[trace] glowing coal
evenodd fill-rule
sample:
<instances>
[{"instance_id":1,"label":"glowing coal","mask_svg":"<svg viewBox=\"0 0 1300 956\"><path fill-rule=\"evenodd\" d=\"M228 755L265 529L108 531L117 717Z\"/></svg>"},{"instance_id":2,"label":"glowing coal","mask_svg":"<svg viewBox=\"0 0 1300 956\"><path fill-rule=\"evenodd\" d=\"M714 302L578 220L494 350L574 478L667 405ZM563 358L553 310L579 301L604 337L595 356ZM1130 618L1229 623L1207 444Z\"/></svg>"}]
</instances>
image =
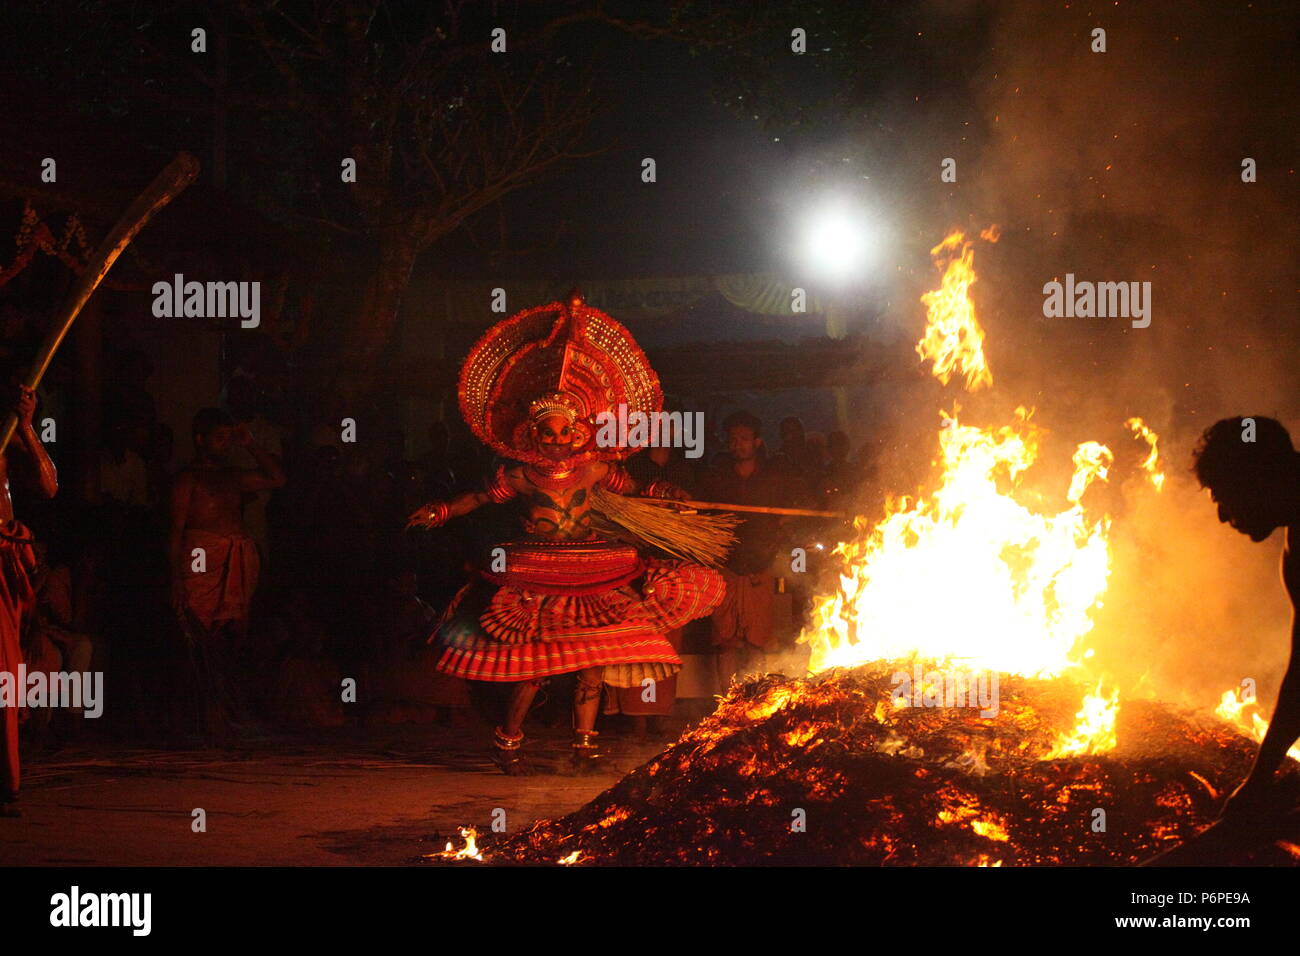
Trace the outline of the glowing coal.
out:
<instances>
[{"instance_id":1,"label":"glowing coal","mask_svg":"<svg viewBox=\"0 0 1300 956\"><path fill-rule=\"evenodd\" d=\"M1116 720L1117 745L1108 753L1055 757L1062 735L1070 732L1083 688L1069 680L1003 676L999 716L987 719L971 708L897 706L895 674L913 670L909 661L831 670L809 678L763 677L735 686L716 711L676 743L573 814L494 843L484 851L488 863L599 865L807 864L930 865L1134 864L1181 842L1215 819L1226 793L1245 776L1254 755L1255 743L1213 716L1192 714L1152 701L1127 701ZM1269 846L1259 862L1290 862L1284 847ZM1290 764L1282 785L1300 795L1300 773Z\"/></svg>"}]
</instances>

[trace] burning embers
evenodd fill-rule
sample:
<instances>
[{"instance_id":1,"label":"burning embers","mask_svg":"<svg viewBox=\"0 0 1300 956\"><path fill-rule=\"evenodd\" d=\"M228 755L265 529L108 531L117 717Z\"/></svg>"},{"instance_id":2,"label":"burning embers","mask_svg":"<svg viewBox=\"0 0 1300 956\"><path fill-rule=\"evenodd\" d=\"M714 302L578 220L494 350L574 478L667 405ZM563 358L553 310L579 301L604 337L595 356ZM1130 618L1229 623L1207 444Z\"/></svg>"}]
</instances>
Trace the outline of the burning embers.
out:
<instances>
[{"instance_id":1,"label":"burning embers","mask_svg":"<svg viewBox=\"0 0 1300 956\"><path fill-rule=\"evenodd\" d=\"M894 707L968 707L978 710L981 716L987 718L996 717L1000 709L999 675L996 671L988 672L957 670L925 670L918 660L910 672L898 671L890 679L895 686L891 698Z\"/></svg>"},{"instance_id":2,"label":"burning embers","mask_svg":"<svg viewBox=\"0 0 1300 956\"><path fill-rule=\"evenodd\" d=\"M898 661L835 669L802 680L769 675L734 687L715 712L658 756L578 811L485 847L486 862L594 865L733 864L994 865L1134 863L1179 843L1216 817L1224 793L1243 777L1253 757L1253 742L1211 717L1196 718L1151 701L1131 701L1117 717L1118 747L1105 755L1054 756L1073 723L1082 688L1066 678L1005 677L1001 685L1001 713L991 720L970 708L899 707L893 702L896 672L913 673L913 661Z\"/></svg>"}]
</instances>

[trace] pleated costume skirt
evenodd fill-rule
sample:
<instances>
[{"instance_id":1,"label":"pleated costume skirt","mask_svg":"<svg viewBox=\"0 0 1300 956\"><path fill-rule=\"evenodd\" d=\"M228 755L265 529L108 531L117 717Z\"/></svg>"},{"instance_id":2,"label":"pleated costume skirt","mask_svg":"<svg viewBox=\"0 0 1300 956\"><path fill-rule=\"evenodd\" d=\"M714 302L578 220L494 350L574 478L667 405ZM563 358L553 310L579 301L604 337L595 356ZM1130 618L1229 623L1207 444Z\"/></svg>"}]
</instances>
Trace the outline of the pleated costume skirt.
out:
<instances>
[{"instance_id":1,"label":"pleated costume skirt","mask_svg":"<svg viewBox=\"0 0 1300 956\"><path fill-rule=\"evenodd\" d=\"M514 682L567 673L595 666L604 666L604 681L614 687L639 687L646 678L662 680L679 671L682 661L664 634L711 612L722 601L726 586L719 572L687 563L643 558L628 544L598 541L569 542L527 541L506 544L503 571L480 571L453 599L431 640L439 649L437 668L447 674L474 680Z\"/></svg>"}]
</instances>

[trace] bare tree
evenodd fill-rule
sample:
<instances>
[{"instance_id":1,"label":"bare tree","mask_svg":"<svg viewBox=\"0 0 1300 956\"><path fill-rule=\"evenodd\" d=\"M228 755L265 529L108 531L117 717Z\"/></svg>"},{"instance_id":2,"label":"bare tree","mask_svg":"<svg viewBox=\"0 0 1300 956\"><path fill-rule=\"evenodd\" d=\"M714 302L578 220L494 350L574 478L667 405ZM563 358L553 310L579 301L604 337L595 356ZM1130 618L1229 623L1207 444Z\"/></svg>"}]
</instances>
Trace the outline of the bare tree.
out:
<instances>
[{"instance_id":1,"label":"bare tree","mask_svg":"<svg viewBox=\"0 0 1300 956\"><path fill-rule=\"evenodd\" d=\"M138 0L110 6L87 0L51 0L72 34L48 41L31 64L89 113L113 119L125 135L162 147L196 149L205 154L210 182L293 227L339 238L338 250L365 255L369 276L342 343L350 367L369 368L389 342L413 267L421 253L486 208L565 164L602 151L591 142L590 123L618 82L620 42L675 40L709 47L735 42L749 26L694 0L652 4L622 0L186 0L164 5ZM200 56L191 49L191 31L204 27L209 49ZM341 182L342 159L356 162L356 182ZM77 58L77 72L53 68L66 55ZM32 13L32 28L44 21Z\"/></svg>"},{"instance_id":2,"label":"bare tree","mask_svg":"<svg viewBox=\"0 0 1300 956\"><path fill-rule=\"evenodd\" d=\"M420 253L476 213L561 163L593 152L578 146L593 115L592 72L553 45L563 28L599 17L598 5L583 3L528 5L452 2L396 5L378 0L328 0L296 5L239 0L237 17L278 78L286 105L309 120L317 145L333 144L338 157L356 160L356 183L343 184L345 203L324 202L326 219L373 240L378 251L374 269L346 339L348 359L368 368L389 340L413 266Z\"/></svg>"}]
</instances>

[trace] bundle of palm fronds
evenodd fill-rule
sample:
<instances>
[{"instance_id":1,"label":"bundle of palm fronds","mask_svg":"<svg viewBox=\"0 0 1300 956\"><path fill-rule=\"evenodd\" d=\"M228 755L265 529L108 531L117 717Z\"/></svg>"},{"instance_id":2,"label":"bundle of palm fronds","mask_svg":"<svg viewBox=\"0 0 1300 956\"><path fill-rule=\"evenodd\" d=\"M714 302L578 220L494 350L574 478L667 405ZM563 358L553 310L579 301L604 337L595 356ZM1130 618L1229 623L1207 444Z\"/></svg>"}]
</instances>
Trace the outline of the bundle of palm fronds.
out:
<instances>
[{"instance_id":1,"label":"bundle of palm fronds","mask_svg":"<svg viewBox=\"0 0 1300 956\"><path fill-rule=\"evenodd\" d=\"M733 531L743 519L734 514L683 513L673 508L619 495L598 487L592 491L592 504L596 513L593 527L599 531L633 543L656 548L674 557L715 568L723 564L736 540Z\"/></svg>"}]
</instances>

